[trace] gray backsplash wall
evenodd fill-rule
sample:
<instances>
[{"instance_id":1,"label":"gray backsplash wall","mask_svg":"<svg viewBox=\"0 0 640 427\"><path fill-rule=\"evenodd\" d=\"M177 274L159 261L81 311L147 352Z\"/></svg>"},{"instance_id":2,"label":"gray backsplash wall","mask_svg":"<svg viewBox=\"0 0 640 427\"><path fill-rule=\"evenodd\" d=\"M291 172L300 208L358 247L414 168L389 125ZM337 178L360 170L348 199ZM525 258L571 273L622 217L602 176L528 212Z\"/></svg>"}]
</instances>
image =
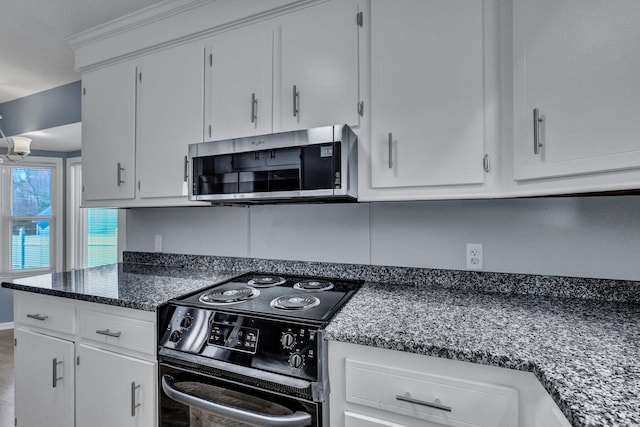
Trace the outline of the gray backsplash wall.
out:
<instances>
[{"instance_id":1,"label":"gray backsplash wall","mask_svg":"<svg viewBox=\"0 0 640 427\"><path fill-rule=\"evenodd\" d=\"M450 269L465 270L465 243L483 243L485 271L634 280L640 280L640 196L616 196L612 197L583 197L384 203L276 205L244 207L221 207L133 209L127 211L127 249L133 251L153 251L155 234L163 235L162 252L227 256Z\"/></svg>"}]
</instances>

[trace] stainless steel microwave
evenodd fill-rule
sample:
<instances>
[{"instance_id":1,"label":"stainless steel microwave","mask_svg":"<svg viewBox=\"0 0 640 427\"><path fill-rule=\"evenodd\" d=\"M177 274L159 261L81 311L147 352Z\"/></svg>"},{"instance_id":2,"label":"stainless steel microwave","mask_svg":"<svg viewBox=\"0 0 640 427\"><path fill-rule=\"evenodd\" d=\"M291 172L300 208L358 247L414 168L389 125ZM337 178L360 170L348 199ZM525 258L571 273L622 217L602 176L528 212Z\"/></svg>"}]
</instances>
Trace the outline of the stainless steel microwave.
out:
<instances>
[{"instance_id":1,"label":"stainless steel microwave","mask_svg":"<svg viewBox=\"0 0 640 427\"><path fill-rule=\"evenodd\" d=\"M357 201L357 137L349 126L337 125L304 130L200 143L189 145L189 199L196 201L210 201L214 203L254 203L313 201Z\"/></svg>"}]
</instances>

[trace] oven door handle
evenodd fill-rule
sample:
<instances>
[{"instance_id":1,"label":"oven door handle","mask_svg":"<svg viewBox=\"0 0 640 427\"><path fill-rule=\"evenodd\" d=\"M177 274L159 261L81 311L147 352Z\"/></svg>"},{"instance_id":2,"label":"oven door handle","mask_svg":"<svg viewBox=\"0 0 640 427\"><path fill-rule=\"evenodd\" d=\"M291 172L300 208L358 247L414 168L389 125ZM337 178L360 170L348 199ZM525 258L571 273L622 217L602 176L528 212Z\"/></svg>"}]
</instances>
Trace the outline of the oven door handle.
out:
<instances>
[{"instance_id":1,"label":"oven door handle","mask_svg":"<svg viewBox=\"0 0 640 427\"><path fill-rule=\"evenodd\" d=\"M298 411L290 415L269 415L207 400L201 398L184 392L179 390L174 387L174 379L169 375L163 374L161 381L163 390L168 397L177 402L194 407L242 422L255 424L267 427L305 427L311 425L312 421L310 414L304 412Z\"/></svg>"}]
</instances>

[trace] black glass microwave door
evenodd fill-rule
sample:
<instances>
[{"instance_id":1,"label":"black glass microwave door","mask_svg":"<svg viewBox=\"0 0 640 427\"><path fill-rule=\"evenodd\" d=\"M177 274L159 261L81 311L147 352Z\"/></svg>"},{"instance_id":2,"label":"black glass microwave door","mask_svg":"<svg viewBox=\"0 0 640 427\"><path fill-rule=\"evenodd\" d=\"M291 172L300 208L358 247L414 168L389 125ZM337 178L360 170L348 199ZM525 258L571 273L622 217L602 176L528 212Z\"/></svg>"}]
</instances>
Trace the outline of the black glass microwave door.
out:
<instances>
[{"instance_id":1,"label":"black glass microwave door","mask_svg":"<svg viewBox=\"0 0 640 427\"><path fill-rule=\"evenodd\" d=\"M233 170L233 155L220 155L218 156L198 157L192 158L193 164L194 188L194 194L198 195L217 194L226 194L237 193L239 180L238 173Z\"/></svg>"},{"instance_id":2,"label":"black glass microwave door","mask_svg":"<svg viewBox=\"0 0 640 427\"><path fill-rule=\"evenodd\" d=\"M339 169L339 143L334 144L329 144L313 145L304 147L302 151L302 190L334 189L335 173L340 170L336 168L336 160L338 161L337 165Z\"/></svg>"}]
</instances>

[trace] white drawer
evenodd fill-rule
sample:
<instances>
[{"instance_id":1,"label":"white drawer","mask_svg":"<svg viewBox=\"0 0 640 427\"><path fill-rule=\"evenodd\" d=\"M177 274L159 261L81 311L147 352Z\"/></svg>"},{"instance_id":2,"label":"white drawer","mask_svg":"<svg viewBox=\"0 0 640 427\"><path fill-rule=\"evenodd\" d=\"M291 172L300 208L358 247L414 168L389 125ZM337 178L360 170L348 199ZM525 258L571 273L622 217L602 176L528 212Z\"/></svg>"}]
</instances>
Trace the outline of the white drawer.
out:
<instances>
[{"instance_id":1,"label":"white drawer","mask_svg":"<svg viewBox=\"0 0 640 427\"><path fill-rule=\"evenodd\" d=\"M80 337L98 344L104 344L106 348L114 346L139 352L151 355L155 355L155 326L153 322L124 316L119 313L114 314L86 309L81 309L79 315L80 333Z\"/></svg>"},{"instance_id":2,"label":"white drawer","mask_svg":"<svg viewBox=\"0 0 640 427\"><path fill-rule=\"evenodd\" d=\"M75 334L75 301L53 296L21 292L14 292L14 319L16 323L35 328L72 335Z\"/></svg>"},{"instance_id":3,"label":"white drawer","mask_svg":"<svg viewBox=\"0 0 640 427\"><path fill-rule=\"evenodd\" d=\"M382 365L359 362L346 359L346 401L423 420L435 422L448 426L463 427L477 426L482 427L510 427L518 423L518 392L513 388L414 371L404 370ZM440 405L440 409L428 406L432 404Z\"/></svg>"}]
</instances>

